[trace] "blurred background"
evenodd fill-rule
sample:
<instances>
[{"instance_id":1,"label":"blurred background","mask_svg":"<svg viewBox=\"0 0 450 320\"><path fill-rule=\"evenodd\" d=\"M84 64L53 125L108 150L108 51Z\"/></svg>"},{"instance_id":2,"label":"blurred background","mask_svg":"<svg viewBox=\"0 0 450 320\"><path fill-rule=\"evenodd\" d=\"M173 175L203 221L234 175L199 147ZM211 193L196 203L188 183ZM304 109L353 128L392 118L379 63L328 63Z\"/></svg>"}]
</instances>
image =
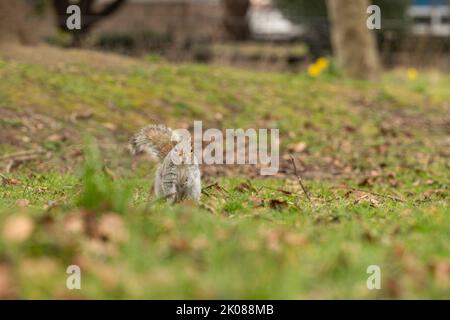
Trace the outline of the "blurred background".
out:
<instances>
[{"instance_id":1,"label":"blurred background","mask_svg":"<svg viewBox=\"0 0 450 320\"><path fill-rule=\"evenodd\" d=\"M327 6L325 0L312 1L302 0L83 0L76 1L60 0L28 0L10 1L0 0L0 41L17 41L27 44L42 42L64 47L78 47L115 52L133 56L161 57L170 61L192 61L211 64L221 64L266 70L295 71L304 69L317 58L331 55L333 35L329 33L333 18L333 6ZM380 6L382 21L381 30L360 30L361 37L376 35L377 58L386 69L396 66L430 67L449 70L450 37L449 4L448 0L375 0L374 4ZM82 29L68 32L66 25L67 15L66 8L71 4L79 4L82 15ZM347 10L343 9L335 12L343 16L341 24L356 22L355 13L365 20L370 15L363 11ZM365 47L357 51L371 50L372 45L367 45L357 36L351 35L353 45ZM357 0L350 3L366 4L369 2ZM344 18L351 13L352 19Z\"/></svg>"},{"instance_id":2,"label":"blurred background","mask_svg":"<svg viewBox=\"0 0 450 320\"><path fill-rule=\"evenodd\" d=\"M449 0L103 0L0 0L0 298L43 299L95 298L280 299L388 299L450 299L450 213L449 209L450 153L450 41ZM155 162L130 157L127 145L133 132L151 122L193 131L194 120L202 120L204 128L278 128L280 133L280 170L276 176L261 176L257 165L202 165L203 195L200 204L168 205L152 196ZM368 290L366 268L375 264L382 268L382 290ZM83 290L67 290L67 266L81 266ZM81 30L67 30L68 7L77 3L81 12ZM372 3L381 9L381 30L369 30L367 8ZM307 192L299 185L300 175L304 180Z\"/></svg>"}]
</instances>

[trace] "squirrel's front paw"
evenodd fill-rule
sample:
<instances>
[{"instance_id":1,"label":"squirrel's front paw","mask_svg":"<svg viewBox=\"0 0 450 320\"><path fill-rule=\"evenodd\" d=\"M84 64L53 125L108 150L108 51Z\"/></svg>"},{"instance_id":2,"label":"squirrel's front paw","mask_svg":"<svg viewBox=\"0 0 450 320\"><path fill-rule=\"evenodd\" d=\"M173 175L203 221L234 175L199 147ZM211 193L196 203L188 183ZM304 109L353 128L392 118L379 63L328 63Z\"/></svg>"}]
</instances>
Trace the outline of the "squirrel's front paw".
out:
<instances>
[{"instance_id":1,"label":"squirrel's front paw","mask_svg":"<svg viewBox=\"0 0 450 320\"><path fill-rule=\"evenodd\" d=\"M177 199L176 198L176 193L172 193L167 195L164 197L166 199L167 203L171 204L175 203Z\"/></svg>"}]
</instances>

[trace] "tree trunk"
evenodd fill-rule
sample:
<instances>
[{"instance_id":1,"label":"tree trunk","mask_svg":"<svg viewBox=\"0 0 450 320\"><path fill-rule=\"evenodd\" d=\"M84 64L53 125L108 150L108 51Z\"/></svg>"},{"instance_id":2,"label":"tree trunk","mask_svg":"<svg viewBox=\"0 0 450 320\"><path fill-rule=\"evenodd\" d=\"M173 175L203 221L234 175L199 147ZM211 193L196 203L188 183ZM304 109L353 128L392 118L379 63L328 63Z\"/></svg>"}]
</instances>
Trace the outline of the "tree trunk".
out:
<instances>
[{"instance_id":1,"label":"tree trunk","mask_svg":"<svg viewBox=\"0 0 450 320\"><path fill-rule=\"evenodd\" d=\"M27 28L27 16L29 13L29 9L27 5L21 0L9 1L11 0L0 0L0 43L20 43L25 42L29 39L32 32L32 28Z\"/></svg>"},{"instance_id":2,"label":"tree trunk","mask_svg":"<svg viewBox=\"0 0 450 320\"><path fill-rule=\"evenodd\" d=\"M379 76L380 66L379 54L377 48L374 31L367 29L366 22L368 15L366 12L368 6L370 5L368 0L327 0L327 5L330 22L330 31L333 49L336 60L338 64L348 76L360 79L375 79Z\"/></svg>"},{"instance_id":3,"label":"tree trunk","mask_svg":"<svg viewBox=\"0 0 450 320\"><path fill-rule=\"evenodd\" d=\"M95 24L114 13L123 6L126 0L115 0L106 4L99 10L93 10L96 4L96 0L81 0L77 3L73 3L78 5L80 8L82 19L81 30L68 30L66 23L68 16L66 12L67 8L72 4L71 0L53 0L53 6L57 15L57 22L58 28L62 31L68 32L73 35L72 46L81 46L85 37L89 34Z\"/></svg>"},{"instance_id":4,"label":"tree trunk","mask_svg":"<svg viewBox=\"0 0 450 320\"><path fill-rule=\"evenodd\" d=\"M250 6L250 0L223 0L223 4L225 12L224 21L224 27L227 34L230 39L235 40L245 40L249 38L250 34L250 30L248 21L247 16L247 12Z\"/></svg>"}]
</instances>

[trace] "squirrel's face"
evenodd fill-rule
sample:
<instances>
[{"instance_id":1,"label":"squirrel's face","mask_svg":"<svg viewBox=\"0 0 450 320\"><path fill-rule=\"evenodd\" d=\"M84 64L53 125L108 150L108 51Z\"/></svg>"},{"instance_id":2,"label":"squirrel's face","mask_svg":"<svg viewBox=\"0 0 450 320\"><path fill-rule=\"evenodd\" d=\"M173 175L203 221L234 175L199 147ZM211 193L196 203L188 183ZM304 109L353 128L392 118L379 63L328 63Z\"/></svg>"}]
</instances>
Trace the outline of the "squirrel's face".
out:
<instances>
[{"instance_id":1,"label":"squirrel's face","mask_svg":"<svg viewBox=\"0 0 450 320\"><path fill-rule=\"evenodd\" d=\"M193 164L193 155L192 148L190 145L186 145L182 146L178 145L174 147L172 157L173 155L172 160L173 160L175 164L180 165L184 164L186 165Z\"/></svg>"}]
</instances>

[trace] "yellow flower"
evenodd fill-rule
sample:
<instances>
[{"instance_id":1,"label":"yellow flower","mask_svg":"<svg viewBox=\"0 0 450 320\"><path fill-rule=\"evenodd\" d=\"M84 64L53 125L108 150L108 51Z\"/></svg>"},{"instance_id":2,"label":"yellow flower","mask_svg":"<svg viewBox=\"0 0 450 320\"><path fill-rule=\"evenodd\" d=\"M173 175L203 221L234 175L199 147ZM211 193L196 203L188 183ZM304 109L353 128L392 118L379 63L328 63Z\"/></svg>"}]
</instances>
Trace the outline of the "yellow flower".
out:
<instances>
[{"instance_id":1,"label":"yellow flower","mask_svg":"<svg viewBox=\"0 0 450 320\"><path fill-rule=\"evenodd\" d=\"M321 57L322 58L318 58L315 63L320 70L322 71L327 68L328 68L329 64L329 60L327 58Z\"/></svg>"},{"instance_id":2,"label":"yellow flower","mask_svg":"<svg viewBox=\"0 0 450 320\"><path fill-rule=\"evenodd\" d=\"M416 69L414 68L408 68L407 71L407 76L410 81L413 81L417 79L418 73Z\"/></svg>"},{"instance_id":3,"label":"yellow flower","mask_svg":"<svg viewBox=\"0 0 450 320\"><path fill-rule=\"evenodd\" d=\"M317 66L317 64L313 64L308 67L308 75L312 77L317 77L321 72L322 71L320 67Z\"/></svg>"}]
</instances>

